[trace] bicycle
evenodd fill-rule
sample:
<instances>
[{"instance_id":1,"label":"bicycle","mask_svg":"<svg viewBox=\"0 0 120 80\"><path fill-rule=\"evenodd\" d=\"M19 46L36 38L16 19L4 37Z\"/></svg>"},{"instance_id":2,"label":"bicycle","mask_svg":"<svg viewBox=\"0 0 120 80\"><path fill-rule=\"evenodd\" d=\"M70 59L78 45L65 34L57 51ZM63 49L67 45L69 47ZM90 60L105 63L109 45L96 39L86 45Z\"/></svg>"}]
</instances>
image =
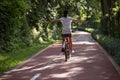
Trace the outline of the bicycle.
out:
<instances>
[{"instance_id":1,"label":"bicycle","mask_svg":"<svg viewBox=\"0 0 120 80\"><path fill-rule=\"evenodd\" d=\"M69 37L65 37L65 39L63 43L63 47L61 47L65 50L63 50L65 57L65 61L69 61L67 60L70 59L71 55L71 50L69 46ZM48 22L47 27L51 26L51 23L49 23Z\"/></svg>"},{"instance_id":2,"label":"bicycle","mask_svg":"<svg viewBox=\"0 0 120 80\"><path fill-rule=\"evenodd\" d=\"M69 45L69 38L67 37L65 37L65 39L63 43L63 49L65 50L63 50L65 57L65 61L69 61L67 60L70 59L71 55L71 51Z\"/></svg>"}]
</instances>

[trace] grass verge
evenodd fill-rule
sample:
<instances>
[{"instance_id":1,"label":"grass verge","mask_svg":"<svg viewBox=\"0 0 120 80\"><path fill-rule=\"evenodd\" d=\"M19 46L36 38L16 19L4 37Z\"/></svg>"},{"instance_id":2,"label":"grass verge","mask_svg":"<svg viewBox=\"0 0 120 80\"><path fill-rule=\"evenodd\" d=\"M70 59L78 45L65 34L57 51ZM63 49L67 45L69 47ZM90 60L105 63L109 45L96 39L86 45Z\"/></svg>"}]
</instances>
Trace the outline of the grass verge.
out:
<instances>
[{"instance_id":1,"label":"grass verge","mask_svg":"<svg viewBox=\"0 0 120 80\"><path fill-rule=\"evenodd\" d=\"M33 46L24 48L22 49L20 49L10 53L0 53L0 75L1 75L5 74L3 73L13 68L19 64L33 55L39 51L43 49L49 45L53 43L54 42L43 42L45 43L34 44Z\"/></svg>"}]
</instances>

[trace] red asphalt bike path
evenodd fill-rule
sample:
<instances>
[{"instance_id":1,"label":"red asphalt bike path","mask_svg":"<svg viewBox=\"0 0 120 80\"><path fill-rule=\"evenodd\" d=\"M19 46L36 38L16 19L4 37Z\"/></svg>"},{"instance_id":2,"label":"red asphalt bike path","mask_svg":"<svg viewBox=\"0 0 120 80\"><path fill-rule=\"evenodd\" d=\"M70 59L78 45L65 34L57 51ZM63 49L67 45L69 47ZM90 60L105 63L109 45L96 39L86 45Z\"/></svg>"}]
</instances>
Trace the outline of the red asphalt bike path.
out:
<instances>
[{"instance_id":1,"label":"red asphalt bike path","mask_svg":"<svg viewBox=\"0 0 120 80\"><path fill-rule=\"evenodd\" d=\"M6 73L5 75L1 76L0 80L120 80L120 76L118 72L111 62L106 54L106 53L96 41L94 41L90 34L86 32L78 31L74 33L73 34L73 48L75 51L75 53L72 53L71 59L66 62L64 60L64 55L60 53L61 49L61 43L56 43L52 45L51 45L44 50L38 53L34 56L30 58L18 66L11 70L7 72Z\"/></svg>"}]
</instances>

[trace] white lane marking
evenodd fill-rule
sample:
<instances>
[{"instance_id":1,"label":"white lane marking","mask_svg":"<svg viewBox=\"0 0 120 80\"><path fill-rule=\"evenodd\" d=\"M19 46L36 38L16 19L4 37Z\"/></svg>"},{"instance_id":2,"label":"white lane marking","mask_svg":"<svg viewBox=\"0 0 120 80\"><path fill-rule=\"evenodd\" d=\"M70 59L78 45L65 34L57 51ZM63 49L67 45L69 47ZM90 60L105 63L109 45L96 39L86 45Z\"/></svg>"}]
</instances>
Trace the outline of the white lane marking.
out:
<instances>
[{"instance_id":1,"label":"white lane marking","mask_svg":"<svg viewBox=\"0 0 120 80\"><path fill-rule=\"evenodd\" d=\"M50 65L47 65L42 68L45 69L46 69L50 67Z\"/></svg>"},{"instance_id":2,"label":"white lane marking","mask_svg":"<svg viewBox=\"0 0 120 80\"><path fill-rule=\"evenodd\" d=\"M53 62L54 61L58 60L56 59L58 58L59 60L59 57L55 58L51 60L53 61L48 62L43 68L43 70L48 68L52 66L51 65ZM37 73L39 74L35 74L30 80L36 80L39 76L40 78L41 73ZM63 54L62 53L62 55L63 55ZM60 56L60 55L59 54L59 56Z\"/></svg>"},{"instance_id":3,"label":"white lane marking","mask_svg":"<svg viewBox=\"0 0 120 80\"><path fill-rule=\"evenodd\" d=\"M36 80L39 76L40 78L41 73L37 73L39 74L35 74L30 80ZM49 68L51 63L48 63L47 65L43 67L43 70Z\"/></svg>"},{"instance_id":4,"label":"white lane marking","mask_svg":"<svg viewBox=\"0 0 120 80\"><path fill-rule=\"evenodd\" d=\"M40 73L36 74L29 80L35 80L42 74Z\"/></svg>"}]
</instances>

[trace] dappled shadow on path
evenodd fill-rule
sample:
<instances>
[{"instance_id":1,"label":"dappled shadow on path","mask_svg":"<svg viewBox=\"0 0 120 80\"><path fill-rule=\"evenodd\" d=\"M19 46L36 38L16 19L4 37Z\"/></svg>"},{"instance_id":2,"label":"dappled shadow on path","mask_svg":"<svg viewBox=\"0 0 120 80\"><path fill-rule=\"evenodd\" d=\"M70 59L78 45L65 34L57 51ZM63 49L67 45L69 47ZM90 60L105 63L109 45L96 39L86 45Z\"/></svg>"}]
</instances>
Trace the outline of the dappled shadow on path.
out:
<instances>
[{"instance_id":1,"label":"dappled shadow on path","mask_svg":"<svg viewBox=\"0 0 120 80\"><path fill-rule=\"evenodd\" d=\"M73 47L75 51L75 53L72 53L72 57L71 58L68 62L64 62L64 55L62 54L60 54L61 44L58 43L51 46L47 49L38 55L31 58L24 64L12 70L7 74L4 77L3 75L3 80L30 80L34 75L39 74L41 74L35 79L38 80L120 80L120 78L119 76L110 62L107 58L103 53L103 52L98 46L88 33L82 32L80 33L75 33L73 37Z\"/></svg>"}]
</instances>

